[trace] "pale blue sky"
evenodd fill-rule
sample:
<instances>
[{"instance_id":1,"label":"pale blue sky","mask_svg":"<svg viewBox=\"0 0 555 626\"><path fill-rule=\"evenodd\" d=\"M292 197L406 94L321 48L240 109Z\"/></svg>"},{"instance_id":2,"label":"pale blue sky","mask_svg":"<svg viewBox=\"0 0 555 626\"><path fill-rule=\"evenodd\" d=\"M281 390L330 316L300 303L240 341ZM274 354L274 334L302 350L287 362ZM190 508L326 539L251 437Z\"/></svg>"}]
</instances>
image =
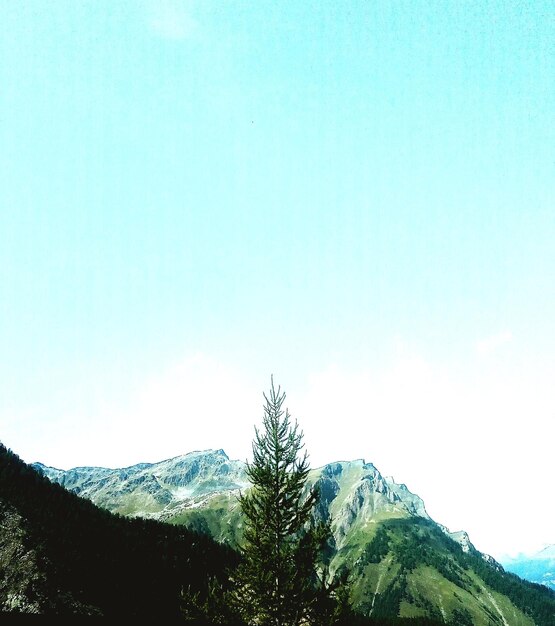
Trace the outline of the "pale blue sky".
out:
<instances>
[{"instance_id":1,"label":"pale blue sky","mask_svg":"<svg viewBox=\"0 0 555 626\"><path fill-rule=\"evenodd\" d=\"M195 434L194 418L184 409L179 421L151 414L137 428L129 414L142 390L184 362L210 362L218 373L233 371L256 393L255 408L273 371L294 400L310 411L307 399L323 372L334 371L347 387L365 372L380 380L408 355L446 377L465 396L486 380L514 407L509 391L542 399L538 413L515 416L512 428L499 416L499 430L507 438L502 452L509 459L533 447L537 431L547 455L555 408L550 386L555 372L554 11L551 1L228 2L39 0L0 3L0 419L6 443L24 458L60 465L133 463L202 447L227 448L232 456L243 456L248 447L220 440L217 404L210 429L212 443ZM372 439L364 447L356 433L336 455L380 459L394 473L399 462ZM260 416L226 404L221 397L221 420L231 420L244 440ZM315 429L307 446L320 462L333 461L335 437ZM124 446L114 433L112 453L103 455L105 438L91 435L95 423L135 434ZM154 448L146 424L158 423L170 434ZM448 427L434 445L448 449L455 439ZM351 414L342 417L351 432L361 426ZM411 486L415 459L400 477ZM534 434L522 440L522 417ZM398 432L414 417L399 414ZM477 428L495 409L472 419ZM384 421L374 412L364 423ZM416 412L426 415L426 398Z\"/></svg>"}]
</instances>

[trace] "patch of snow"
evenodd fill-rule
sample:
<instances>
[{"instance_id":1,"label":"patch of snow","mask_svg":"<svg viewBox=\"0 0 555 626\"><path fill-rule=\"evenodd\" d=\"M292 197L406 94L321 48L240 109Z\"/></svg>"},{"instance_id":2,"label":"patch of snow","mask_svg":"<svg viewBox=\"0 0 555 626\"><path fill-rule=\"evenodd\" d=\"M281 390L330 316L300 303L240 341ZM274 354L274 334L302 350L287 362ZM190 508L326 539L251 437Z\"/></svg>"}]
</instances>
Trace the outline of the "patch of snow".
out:
<instances>
[{"instance_id":1,"label":"patch of snow","mask_svg":"<svg viewBox=\"0 0 555 626\"><path fill-rule=\"evenodd\" d=\"M171 488L171 492L175 499L180 500L185 500L191 497L195 490L189 487L181 486L182 487Z\"/></svg>"}]
</instances>

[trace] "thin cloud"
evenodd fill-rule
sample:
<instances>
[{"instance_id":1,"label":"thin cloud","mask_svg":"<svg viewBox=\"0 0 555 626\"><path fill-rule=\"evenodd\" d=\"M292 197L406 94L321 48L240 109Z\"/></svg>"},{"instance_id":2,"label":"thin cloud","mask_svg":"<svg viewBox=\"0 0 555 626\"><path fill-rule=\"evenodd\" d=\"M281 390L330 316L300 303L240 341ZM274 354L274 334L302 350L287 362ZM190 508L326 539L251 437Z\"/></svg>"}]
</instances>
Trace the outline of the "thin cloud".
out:
<instances>
[{"instance_id":1,"label":"thin cloud","mask_svg":"<svg viewBox=\"0 0 555 626\"><path fill-rule=\"evenodd\" d=\"M188 3L182 0L149 0L146 6L148 25L155 34L165 39L180 40L187 39L193 36L198 29L198 22L192 17Z\"/></svg>"},{"instance_id":2,"label":"thin cloud","mask_svg":"<svg viewBox=\"0 0 555 626\"><path fill-rule=\"evenodd\" d=\"M509 331L503 331L494 335L493 335L476 342L475 347L478 354L483 355L487 355L493 353L502 346L512 341L513 337L512 333Z\"/></svg>"}]
</instances>

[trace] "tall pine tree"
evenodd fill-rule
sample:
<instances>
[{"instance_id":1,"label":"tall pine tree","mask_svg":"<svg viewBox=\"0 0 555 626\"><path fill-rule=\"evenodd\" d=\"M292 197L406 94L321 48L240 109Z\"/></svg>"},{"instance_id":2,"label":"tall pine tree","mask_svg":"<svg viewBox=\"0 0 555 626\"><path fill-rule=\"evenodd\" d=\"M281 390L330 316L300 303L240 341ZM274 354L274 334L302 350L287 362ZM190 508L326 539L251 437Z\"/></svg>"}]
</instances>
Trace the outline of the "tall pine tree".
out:
<instances>
[{"instance_id":1,"label":"tall pine tree","mask_svg":"<svg viewBox=\"0 0 555 626\"><path fill-rule=\"evenodd\" d=\"M286 394L275 388L272 380L269 395L264 394L265 403L262 430L255 429L253 445L253 462L247 464L247 473L253 488L239 497L244 520L244 546L242 550L243 561L236 575L236 601L245 623L263 626L293 626L312 623L324 586L318 578L317 562L320 551L328 537L329 529L326 525L314 526L311 513L318 497L316 490L305 489L309 470L308 458L297 423L292 424L289 411L282 409Z\"/></svg>"}]
</instances>

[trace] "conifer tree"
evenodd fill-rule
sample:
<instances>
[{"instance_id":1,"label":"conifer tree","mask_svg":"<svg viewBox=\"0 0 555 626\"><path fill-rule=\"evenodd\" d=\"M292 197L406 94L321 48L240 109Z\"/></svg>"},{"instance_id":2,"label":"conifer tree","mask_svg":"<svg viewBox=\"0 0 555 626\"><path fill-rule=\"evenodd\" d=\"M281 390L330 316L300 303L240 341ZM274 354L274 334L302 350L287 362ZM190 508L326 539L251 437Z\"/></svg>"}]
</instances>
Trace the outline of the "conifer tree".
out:
<instances>
[{"instance_id":1,"label":"conifer tree","mask_svg":"<svg viewBox=\"0 0 555 626\"><path fill-rule=\"evenodd\" d=\"M296 422L292 425L289 411L282 409L285 397L280 387L276 390L272 380L268 396L264 394L265 403L262 430L255 429L252 462L247 464L247 475L253 487L239 498L244 520L244 546L242 550L243 561L236 575L236 601L245 623L263 626L293 626L311 623L315 605L322 596L323 585L318 583L317 558L329 535L329 528L325 525L314 526L311 513L318 497L317 491L305 489L309 470L308 457L302 442L303 436Z\"/></svg>"}]
</instances>

